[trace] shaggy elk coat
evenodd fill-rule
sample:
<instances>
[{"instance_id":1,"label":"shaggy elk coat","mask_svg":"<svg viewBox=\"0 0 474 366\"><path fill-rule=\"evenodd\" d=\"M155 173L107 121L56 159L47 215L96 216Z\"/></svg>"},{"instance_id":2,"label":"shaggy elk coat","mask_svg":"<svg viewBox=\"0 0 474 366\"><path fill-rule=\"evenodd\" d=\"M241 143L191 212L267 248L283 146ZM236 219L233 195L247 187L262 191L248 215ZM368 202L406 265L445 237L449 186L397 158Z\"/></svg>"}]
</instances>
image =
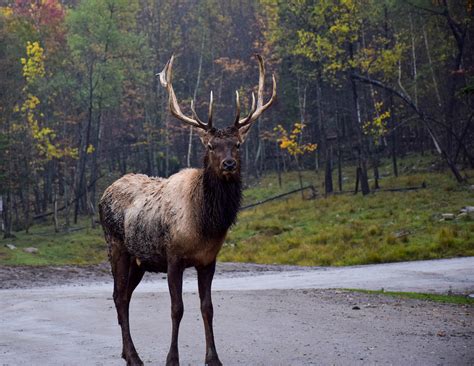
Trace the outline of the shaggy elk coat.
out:
<instances>
[{"instance_id":1,"label":"shaggy elk coat","mask_svg":"<svg viewBox=\"0 0 474 366\"><path fill-rule=\"evenodd\" d=\"M211 285L215 269L216 258L229 228L235 221L241 203L240 144L244 142L252 124L273 102L276 96L276 84L274 76L272 97L267 103L263 104L264 68L263 59L257 54L259 66L259 82L256 102L253 92L250 114L241 119L239 95L236 91L236 105L237 111L233 125L223 130L215 129L212 125L213 96L210 97L208 123L202 122L197 115L191 102L192 118L182 113L171 83L173 56L159 75L161 84L167 89L171 113L180 120L197 128L206 150L203 169L184 169L166 179L137 174L129 174L119 179L106 189L99 203L99 212L107 243L114 281L114 300L122 333L122 356L129 365L143 365L132 341L129 326L129 305L132 294L146 271L166 272L172 305L172 329L171 344L166 361L166 365L179 365L178 342L178 330L183 313L182 290L183 269L193 266L197 269L199 292L206 339L206 352L205 361L207 365L221 365L215 346L212 323L213 313L211 294Z\"/></svg>"}]
</instances>

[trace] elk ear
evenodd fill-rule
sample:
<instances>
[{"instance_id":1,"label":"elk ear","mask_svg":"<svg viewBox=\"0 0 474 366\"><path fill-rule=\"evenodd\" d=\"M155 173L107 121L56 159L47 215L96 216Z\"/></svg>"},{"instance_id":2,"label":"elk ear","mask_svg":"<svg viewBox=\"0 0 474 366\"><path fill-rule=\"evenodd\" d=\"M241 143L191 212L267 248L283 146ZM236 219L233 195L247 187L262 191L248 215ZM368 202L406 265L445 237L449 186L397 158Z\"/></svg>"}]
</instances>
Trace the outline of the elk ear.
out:
<instances>
[{"instance_id":1,"label":"elk ear","mask_svg":"<svg viewBox=\"0 0 474 366\"><path fill-rule=\"evenodd\" d=\"M202 129L196 129L201 141L205 147L206 146L207 146L209 142L210 138L210 136L208 132Z\"/></svg>"}]
</instances>

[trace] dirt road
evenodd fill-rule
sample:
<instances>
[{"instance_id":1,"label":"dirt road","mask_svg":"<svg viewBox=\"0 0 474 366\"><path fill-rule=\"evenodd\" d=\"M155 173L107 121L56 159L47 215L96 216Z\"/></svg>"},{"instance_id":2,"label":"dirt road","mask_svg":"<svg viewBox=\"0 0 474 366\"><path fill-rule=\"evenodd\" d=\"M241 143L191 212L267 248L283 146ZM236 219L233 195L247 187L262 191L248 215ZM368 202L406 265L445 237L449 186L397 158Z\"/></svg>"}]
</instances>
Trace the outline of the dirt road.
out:
<instances>
[{"instance_id":1,"label":"dirt road","mask_svg":"<svg viewBox=\"0 0 474 366\"><path fill-rule=\"evenodd\" d=\"M474 310L472 306L451 305L362 294L330 289L314 289L330 278L328 287L355 287L359 283L368 287L405 290L403 281L418 288L430 277L432 290L451 289L456 292L473 290L473 259L465 258L460 262L413 262L408 264L351 267L347 269L318 269L243 267L221 267L216 279L214 296L216 341L221 359L225 365L474 365ZM0 291L0 365L125 365L119 356L121 349L119 329L111 296L112 288L110 282L26 289L6 289ZM170 304L164 280L153 276L138 288L131 305L132 333L139 352L146 363L152 365L164 365L170 337ZM191 273L186 280L184 300L185 310L180 336L181 365L202 365L204 356L204 337L198 298ZM385 283L370 282L374 278ZM414 281L417 273L420 281Z\"/></svg>"}]
</instances>

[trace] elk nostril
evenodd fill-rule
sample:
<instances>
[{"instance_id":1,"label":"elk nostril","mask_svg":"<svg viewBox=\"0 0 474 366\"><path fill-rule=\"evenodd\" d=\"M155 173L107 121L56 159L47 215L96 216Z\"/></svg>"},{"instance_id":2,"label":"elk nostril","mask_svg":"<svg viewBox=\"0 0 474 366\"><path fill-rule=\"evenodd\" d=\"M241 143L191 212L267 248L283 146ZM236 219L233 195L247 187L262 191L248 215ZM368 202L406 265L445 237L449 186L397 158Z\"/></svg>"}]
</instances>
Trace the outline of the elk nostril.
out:
<instances>
[{"instance_id":1,"label":"elk nostril","mask_svg":"<svg viewBox=\"0 0 474 366\"><path fill-rule=\"evenodd\" d=\"M234 170L236 167L237 163L236 163L235 159L225 159L222 164L225 171L226 170Z\"/></svg>"}]
</instances>

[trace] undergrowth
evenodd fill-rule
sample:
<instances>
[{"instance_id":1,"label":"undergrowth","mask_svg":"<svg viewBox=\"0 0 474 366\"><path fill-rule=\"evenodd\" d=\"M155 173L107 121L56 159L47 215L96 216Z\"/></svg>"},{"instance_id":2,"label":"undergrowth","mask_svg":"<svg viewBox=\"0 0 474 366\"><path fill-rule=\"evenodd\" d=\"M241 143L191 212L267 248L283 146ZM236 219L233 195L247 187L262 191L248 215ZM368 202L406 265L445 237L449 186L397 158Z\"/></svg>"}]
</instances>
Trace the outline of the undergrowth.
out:
<instances>
[{"instance_id":1,"label":"undergrowth","mask_svg":"<svg viewBox=\"0 0 474 366\"><path fill-rule=\"evenodd\" d=\"M468 256L474 256L474 220L465 217L450 221L440 221L442 213L458 213L463 206L474 206L474 193L466 186L458 185L447 172L429 172L425 169L428 160L409 158L400 163L401 176L397 178L390 175L390 165L382 166L380 185L384 188L419 186L425 181L427 188L414 191L400 192L390 192L380 191L367 196L346 194L325 197L321 194L323 173L303 172L304 184L313 184L321 192L315 200L303 199L299 193L243 211L239 215L237 224L231 229L218 259L222 261L308 265L331 265L335 266ZM93 264L106 260L106 247L100 227L91 230L89 221L83 219L68 232L55 233L50 223L32 226L29 234L22 232L15 233L16 239L4 239L0 241L0 264L15 265L42 265ZM283 186L279 187L276 174L269 174L244 190L244 205L299 187L297 172L283 174ZM353 168L346 168L344 172L344 191L353 189ZM38 253L27 253L22 250L27 247L38 248ZM18 249L12 250L6 248L4 244L14 244ZM468 175L474 176L474 171L467 171Z\"/></svg>"},{"instance_id":2,"label":"undergrowth","mask_svg":"<svg viewBox=\"0 0 474 366\"><path fill-rule=\"evenodd\" d=\"M0 256L0 264L15 265L62 265L73 264L77 265L96 264L106 260L106 246L100 225L97 225L95 229L90 228L90 221L83 219L73 226L67 231L62 231L56 234L50 224L35 225L30 228L29 233L21 232L14 233L16 238L1 239ZM28 253L23 250L29 247L33 247L39 250L37 253ZM6 244L13 244L17 248L12 250L5 247Z\"/></svg>"},{"instance_id":3,"label":"undergrowth","mask_svg":"<svg viewBox=\"0 0 474 366\"><path fill-rule=\"evenodd\" d=\"M380 170L385 177L379 181L382 188L398 188L420 186L425 183L428 188L411 191L394 192L380 191L365 196L349 194L327 196L320 195L316 200L303 200L298 193L284 199L264 204L240 213L237 225L231 231L218 259L225 261L309 265L333 265L337 266L443 258L474 255L474 220L468 217L461 217L451 221L441 221L443 212L457 214L463 206L474 206L474 193L466 186L458 185L447 172L428 172L426 167L429 163L428 159L407 159L399 166L405 175L397 178L390 175L390 164L383 166ZM277 176L273 175L266 176L260 181L258 186L245 191L245 204L262 199L267 191L277 194L297 187L296 173L283 177L284 186L278 190ZM304 178L305 184L313 184L322 191L321 181L324 175L305 171ZM344 190L354 189L352 170L344 170ZM468 175L473 175L474 171L468 171Z\"/></svg>"}]
</instances>

